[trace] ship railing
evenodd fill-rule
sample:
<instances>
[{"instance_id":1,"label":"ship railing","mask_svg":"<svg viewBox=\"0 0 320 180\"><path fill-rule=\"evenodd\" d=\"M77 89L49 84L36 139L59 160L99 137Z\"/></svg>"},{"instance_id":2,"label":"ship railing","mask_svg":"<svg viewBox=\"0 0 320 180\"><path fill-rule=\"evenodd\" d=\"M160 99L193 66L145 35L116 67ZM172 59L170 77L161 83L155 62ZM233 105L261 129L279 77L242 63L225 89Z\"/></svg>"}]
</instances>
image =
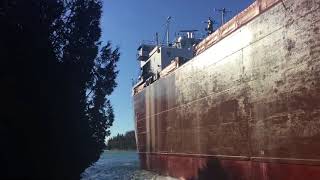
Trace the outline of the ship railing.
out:
<instances>
[{"instance_id":1,"label":"ship railing","mask_svg":"<svg viewBox=\"0 0 320 180\"><path fill-rule=\"evenodd\" d=\"M150 45L157 46L155 45L160 46L167 46L167 44L165 43L159 42L157 43L156 41L148 40L142 40L140 43L140 45L144 44L145 45Z\"/></svg>"},{"instance_id":2,"label":"ship railing","mask_svg":"<svg viewBox=\"0 0 320 180\"><path fill-rule=\"evenodd\" d=\"M144 81L141 78L139 82L138 80L140 79L137 79L133 85L132 92L133 96L134 95L142 91L143 89L159 79L159 78L163 78L169 75L177 69L184 63L187 61L185 59L180 57L175 57L168 66L163 69L160 73L156 74L153 75L148 78Z\"/></svg>"},{"instance_id":3,"label":"ship railing","mask_svg":"<svg viewBox=\"0 0 320 180\"><path fill-rule=\"evenodd\" d=\"M235 31L249 22L264 12L268 9L280 2L282 1L280 0L257 0L247 8L243 11L234 17L229 21L215 31L215 32L208 36L196 46L195 51L195 55L198 55L218 42Z\"/></svg>"},{"instance_id":4,"label":"ship railing","mask_svg":"<svg viewBox=\"0 0 320 180\"><path fill-rule=\"evenodd\" d=\"M160 78L162 78L170 74L176 70L181 65L183 61L182 62L181 58L177 57L175 58L174 58L168 66L163 69L160 73Z\"/></svg>"}]
</instances>

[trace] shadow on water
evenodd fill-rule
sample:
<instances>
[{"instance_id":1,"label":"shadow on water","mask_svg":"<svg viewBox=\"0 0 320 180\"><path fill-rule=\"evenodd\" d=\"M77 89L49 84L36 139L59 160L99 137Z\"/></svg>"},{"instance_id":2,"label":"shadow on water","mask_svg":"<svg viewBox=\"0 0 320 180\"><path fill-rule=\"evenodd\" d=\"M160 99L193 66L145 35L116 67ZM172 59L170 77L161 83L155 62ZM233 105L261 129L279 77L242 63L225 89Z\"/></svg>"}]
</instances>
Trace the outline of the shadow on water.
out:
<instances>
[{"instance_id":1,"label":"shadow on water","mask_svg":"<svg viewBox=\"0 0 320 180\"><path fill-rule=\"evenodd\" d=\"M198 177L193 177L186 179L189 180L227 180L228 178L227 174L221 165L220 161L217 159L208 159L206 164L203 168L199 169L198 170Z\"/></svg>"}]
</instances>

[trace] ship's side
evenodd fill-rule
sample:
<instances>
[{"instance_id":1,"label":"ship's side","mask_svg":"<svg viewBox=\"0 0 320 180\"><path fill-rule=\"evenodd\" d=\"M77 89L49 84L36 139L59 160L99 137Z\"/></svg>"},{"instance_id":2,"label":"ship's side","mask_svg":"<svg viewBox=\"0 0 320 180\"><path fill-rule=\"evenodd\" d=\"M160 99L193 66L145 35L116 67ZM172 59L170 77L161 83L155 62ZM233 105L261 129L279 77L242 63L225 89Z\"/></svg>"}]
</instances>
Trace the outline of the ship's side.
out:
<instances>
[{"instance_id":1,"label":"ship's side","mask_svg":"<svg viewBox=\"0 0 320 180\"><path fill-rule=\"evenodd\" d=\"M316 180L320 179L320 0L259 0L237 18L244 20L248 16L249 20L238 27L239 23L236 18L224 26L226 34L213 34L198 45L197 50L197 56L170 74L154 82L133 96L138 147L142 168L158 172L162 174L189 179L231 179L258 180L272 180L301 179ZM227 27L231 29L228 33Z\"/></svg>"}]
</instances>

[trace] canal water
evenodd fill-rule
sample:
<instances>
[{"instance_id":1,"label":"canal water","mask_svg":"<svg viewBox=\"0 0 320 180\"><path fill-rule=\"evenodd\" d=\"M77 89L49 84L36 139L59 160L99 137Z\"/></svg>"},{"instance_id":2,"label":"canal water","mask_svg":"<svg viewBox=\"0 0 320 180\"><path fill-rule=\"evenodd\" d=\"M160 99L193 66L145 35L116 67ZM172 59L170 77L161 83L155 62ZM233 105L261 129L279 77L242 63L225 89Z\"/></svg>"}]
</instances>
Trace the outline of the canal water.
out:
<instances>
[{"instance_id":1,"label":"canal water","mask_svg":"<svg viewBox=\"0 0 320 180\"><path fill-rule=\"evenodd\" d=\"M139 164L139 160L137 152L133 151L105 151L101 156L99 160L90 167L86 169L84 173L82 173L81 178L83 180L178 180L173 178L165 176L160 176L154 173L148 171L140 170Z\"/></svg>"}]
</instances>

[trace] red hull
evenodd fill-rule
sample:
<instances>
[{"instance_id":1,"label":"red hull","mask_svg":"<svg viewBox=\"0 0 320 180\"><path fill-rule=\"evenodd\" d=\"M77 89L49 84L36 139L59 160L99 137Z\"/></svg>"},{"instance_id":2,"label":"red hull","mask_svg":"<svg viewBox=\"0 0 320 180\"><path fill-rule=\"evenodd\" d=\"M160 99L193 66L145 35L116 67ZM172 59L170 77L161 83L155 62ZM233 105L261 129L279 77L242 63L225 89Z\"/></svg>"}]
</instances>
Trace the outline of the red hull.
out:
<instances>
[{"instance_id":1,"label":"red hull","mask_svg":"<svg viewBox=\"0 0 320 180\"><path fill-rule=\"evenodd\" d=\"M192 155L179 155L157 154L152 154L140 153L141 168L157 172L163 175L167 175L180 178L183 178L187 180L201 179L220 180L303 180L320 180L320 166L316 166L315 162L310 162L306 164L294 164L282 162L261 162L254 160L244 160L247 158L238 158L230 157L226 159L222 159L215 157Z\"/></svg>"}]
</instances>

